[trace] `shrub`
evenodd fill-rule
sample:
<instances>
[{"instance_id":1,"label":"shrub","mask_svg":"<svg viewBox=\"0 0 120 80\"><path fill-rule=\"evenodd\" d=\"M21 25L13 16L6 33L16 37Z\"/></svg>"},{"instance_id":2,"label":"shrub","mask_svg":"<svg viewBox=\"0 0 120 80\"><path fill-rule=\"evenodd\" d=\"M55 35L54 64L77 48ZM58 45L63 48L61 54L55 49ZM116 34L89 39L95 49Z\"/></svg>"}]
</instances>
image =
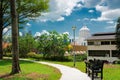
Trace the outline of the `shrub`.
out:
<instances>
[{"instance_id":1,"label":"shrub","mask_svg":"<svg viewBox=\"0 0 120 80\"><path fill-rule=\"evenodd\" d=\"M4 56L8 57L12 57L12 53L8 53L4 54Z\"/></svg>"},{"instance_id":2,"label":"shrub","mask_svg":"<svg viewBox=\"0 0 120 80\"><path fill-rule=\"evenodd\" d=\"M76 57L76 61L83 61L87 59L87 54L77 54Z\"/></svg>"},{"instance_id":3,"label":"shrub","mask_svg":"<svg viewBox=\"0 0 120 80\"><path fill-rule=\"evenodd\" d=\"M118 63L116 64L120 64L120 60L116 62Z\"/></svg>"},{"instance_id":4,"label":"shrub","mask_svg":"<svg viewBox=\"0 0 120 80\"><path fill-rule=\"evenodd\" d=\"M35 52L31 52L27 54L28 59L29 58L33 58L37 60L43 59L43 58L41 54L36 54Z\"/></svg>"},{"instance_id":5,"label":"shrub","mask_svg":"<svg viewBox=\"0 0 120 80\"><path fill-rule=\"evenodd\" d=\"M47 58L49 57L44 58L45 60L58 61L72 61L72 59L67 56L62 57L60 56L53 56L51 57Z\"/></svg>"}]
</instances>

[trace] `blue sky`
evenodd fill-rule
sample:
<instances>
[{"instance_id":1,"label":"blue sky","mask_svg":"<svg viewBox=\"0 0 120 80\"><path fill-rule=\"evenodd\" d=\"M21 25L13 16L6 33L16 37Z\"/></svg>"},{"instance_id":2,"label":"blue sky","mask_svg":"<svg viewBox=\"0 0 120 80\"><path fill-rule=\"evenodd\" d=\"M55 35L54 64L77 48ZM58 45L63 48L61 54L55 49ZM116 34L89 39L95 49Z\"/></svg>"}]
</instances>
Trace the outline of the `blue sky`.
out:
<instances>
[{"instance_id":1,"label":"blue sky","mask_svg":"<svg viewBox=\"0 0 120 80\"><path fill-rule=\"evenodd\" d=\"M36 35L41 33L43 30L50 31L56 30L57 32L61 33L65 32L69 32L71 37L72 35L72 26L76 26L76 36L78 36L78 32L81 27L85 25L90 29L91 34L98 32L106 32L115 31L115 27L116 23L117 20L120 15L120 4L119 6L120 0L50 0L49 6L50 4L49 12L43 13L42 12L42 16L38 17L35 21L30 21L30 22L26 24L26 30L31 30L31 31L33 35L36 34Z\"/></svg>"}]
</instances>

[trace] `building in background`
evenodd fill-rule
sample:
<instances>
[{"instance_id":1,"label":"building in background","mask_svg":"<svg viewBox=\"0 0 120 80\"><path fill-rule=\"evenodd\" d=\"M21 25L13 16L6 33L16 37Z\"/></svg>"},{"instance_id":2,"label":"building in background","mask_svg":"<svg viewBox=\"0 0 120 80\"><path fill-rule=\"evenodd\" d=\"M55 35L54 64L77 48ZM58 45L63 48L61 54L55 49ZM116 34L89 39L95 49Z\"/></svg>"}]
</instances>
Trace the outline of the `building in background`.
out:
<instances>
[{"instance_id":1,"label":"building in background","mask_svg":"<svg viewBox=\"0 0 120 80\"><path fill-rule=\"evenodd\" d=\"M86 40L89 36L90 38L90 30L86 27L88 26L84 26L81 28L80 29L78 33L78 36L75 37L75 47L74 44L74 39L72 37L70 40L72 46L74 46L74 50L76 54L83 54L87 52L87 41Z\"/></svg>"},{"instance_id":2,"label":"building in background","mask_svg":"<svg viewBox=\"0 0 120 80\"><path fill-rule=\"evenodd\" d=\"M116 47L115 34L114 32L111 32L107 33L98 33L94 34L90 37L87 39L88 45L87 47L88 51L88 58L87 56L88 60L91 59L95 59L93 58L97 59L104 60L111 62L115 62L114 61L118 60L118 54L116 50Z\"/></svg>"},{"instance_id":3,"label":"building in background","mask_svg":"<svg viewBox=\"0 0 120 80\"><path fill-rule=\"evenodd\" d=\"M87 41L86 40L89 36L90 38L90 30L86 27L88 26L83 26L79 31L78 35L79 34L77 41L77 44L84 46L87 46Z\"/></svg>"}]
</instances>

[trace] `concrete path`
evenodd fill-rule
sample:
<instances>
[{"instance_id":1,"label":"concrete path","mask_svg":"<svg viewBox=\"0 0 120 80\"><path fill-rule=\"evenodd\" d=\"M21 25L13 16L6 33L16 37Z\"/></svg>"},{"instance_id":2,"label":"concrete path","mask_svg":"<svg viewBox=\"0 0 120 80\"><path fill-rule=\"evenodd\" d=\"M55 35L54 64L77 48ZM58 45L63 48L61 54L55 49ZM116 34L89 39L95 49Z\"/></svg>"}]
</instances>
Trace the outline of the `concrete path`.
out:
<instances>
[{"instance_id":1,"label":"concrete path","mask_svg":"<svg viewBox=\"0 0 120 80\"><path fill-rule=\"evenodd\" d=\"M58 64L51 63L45 62L37 62L39 63L48 65L58 68L62 74L61 78L59 79L62 80L91 80L90 77L86 76L88 75L84 73L75 68L70 67Z\"/></svg>"},{"instance_id":2,"label":"concrete path","mask_svg":"<svg viewBox=\"0 0 120 80\"><path fill-rule=\"evenodd\" d=\"M61 78L59 79L62 80L91 80L89 76L85 73L84 73L79 70L75 68L70 67L58 64L57 64L46 62L35 61L26 59L20 59L23 60L34 62L43 64L55 67L55 68L59 69L62 74Z\"/></svg>"}]
</instances>

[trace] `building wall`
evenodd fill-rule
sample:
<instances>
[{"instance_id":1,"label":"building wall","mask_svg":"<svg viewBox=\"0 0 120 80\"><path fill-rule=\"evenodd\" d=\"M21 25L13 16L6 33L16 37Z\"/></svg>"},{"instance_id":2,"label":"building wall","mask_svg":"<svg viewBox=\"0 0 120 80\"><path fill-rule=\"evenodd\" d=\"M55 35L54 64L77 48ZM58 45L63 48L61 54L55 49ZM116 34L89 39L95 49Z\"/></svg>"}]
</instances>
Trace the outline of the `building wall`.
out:
<instances>
[{"instance_id":1,"label":"building wall","mask_svg":"<svg viewBox=\"0 0 120 80\"><path fill-rule=\"evenodd\" d=\"M90 50L116 50L116 45L97 45L99 46L95 45L90 45L92 46L88 45L87 49Z\"/></svg>"},{"instance_id":2,"label":"building wall","mask_svg":"<svg viewBox=\"0 0 120 80\"><path fill-rule=\"evenodd\" d=\"M94 44L90 45L87 46L88 54L88 59L87 57L88 61L90 59L95 59L93 58L104 60L108 60L106 61L112 62L116 60L118 60L118 58L117 57L113 57L112 54L113 54L112 51L114 50L115 52L116 48L116 45L115 44L111 44L112 43L110 42L115 40L97 40L99 41L95 40L92 40L87 42L94 42ZM100 55L96 56L90 56L89 51L95 51L95 54L98 54L96 53L103 55L102 54L100 51L106 51L105 55L104 53L103 56L98 56ZM102 43L104 41L109 41L110 43L110 44L106 45L101 45L101 41ZM96 45L96 43L97 43L97 44ZM98 51L99 52L97 52L97 51ZM93 54L94 54L94 53L93 52Z\"/></svg>"}]
</instances>

